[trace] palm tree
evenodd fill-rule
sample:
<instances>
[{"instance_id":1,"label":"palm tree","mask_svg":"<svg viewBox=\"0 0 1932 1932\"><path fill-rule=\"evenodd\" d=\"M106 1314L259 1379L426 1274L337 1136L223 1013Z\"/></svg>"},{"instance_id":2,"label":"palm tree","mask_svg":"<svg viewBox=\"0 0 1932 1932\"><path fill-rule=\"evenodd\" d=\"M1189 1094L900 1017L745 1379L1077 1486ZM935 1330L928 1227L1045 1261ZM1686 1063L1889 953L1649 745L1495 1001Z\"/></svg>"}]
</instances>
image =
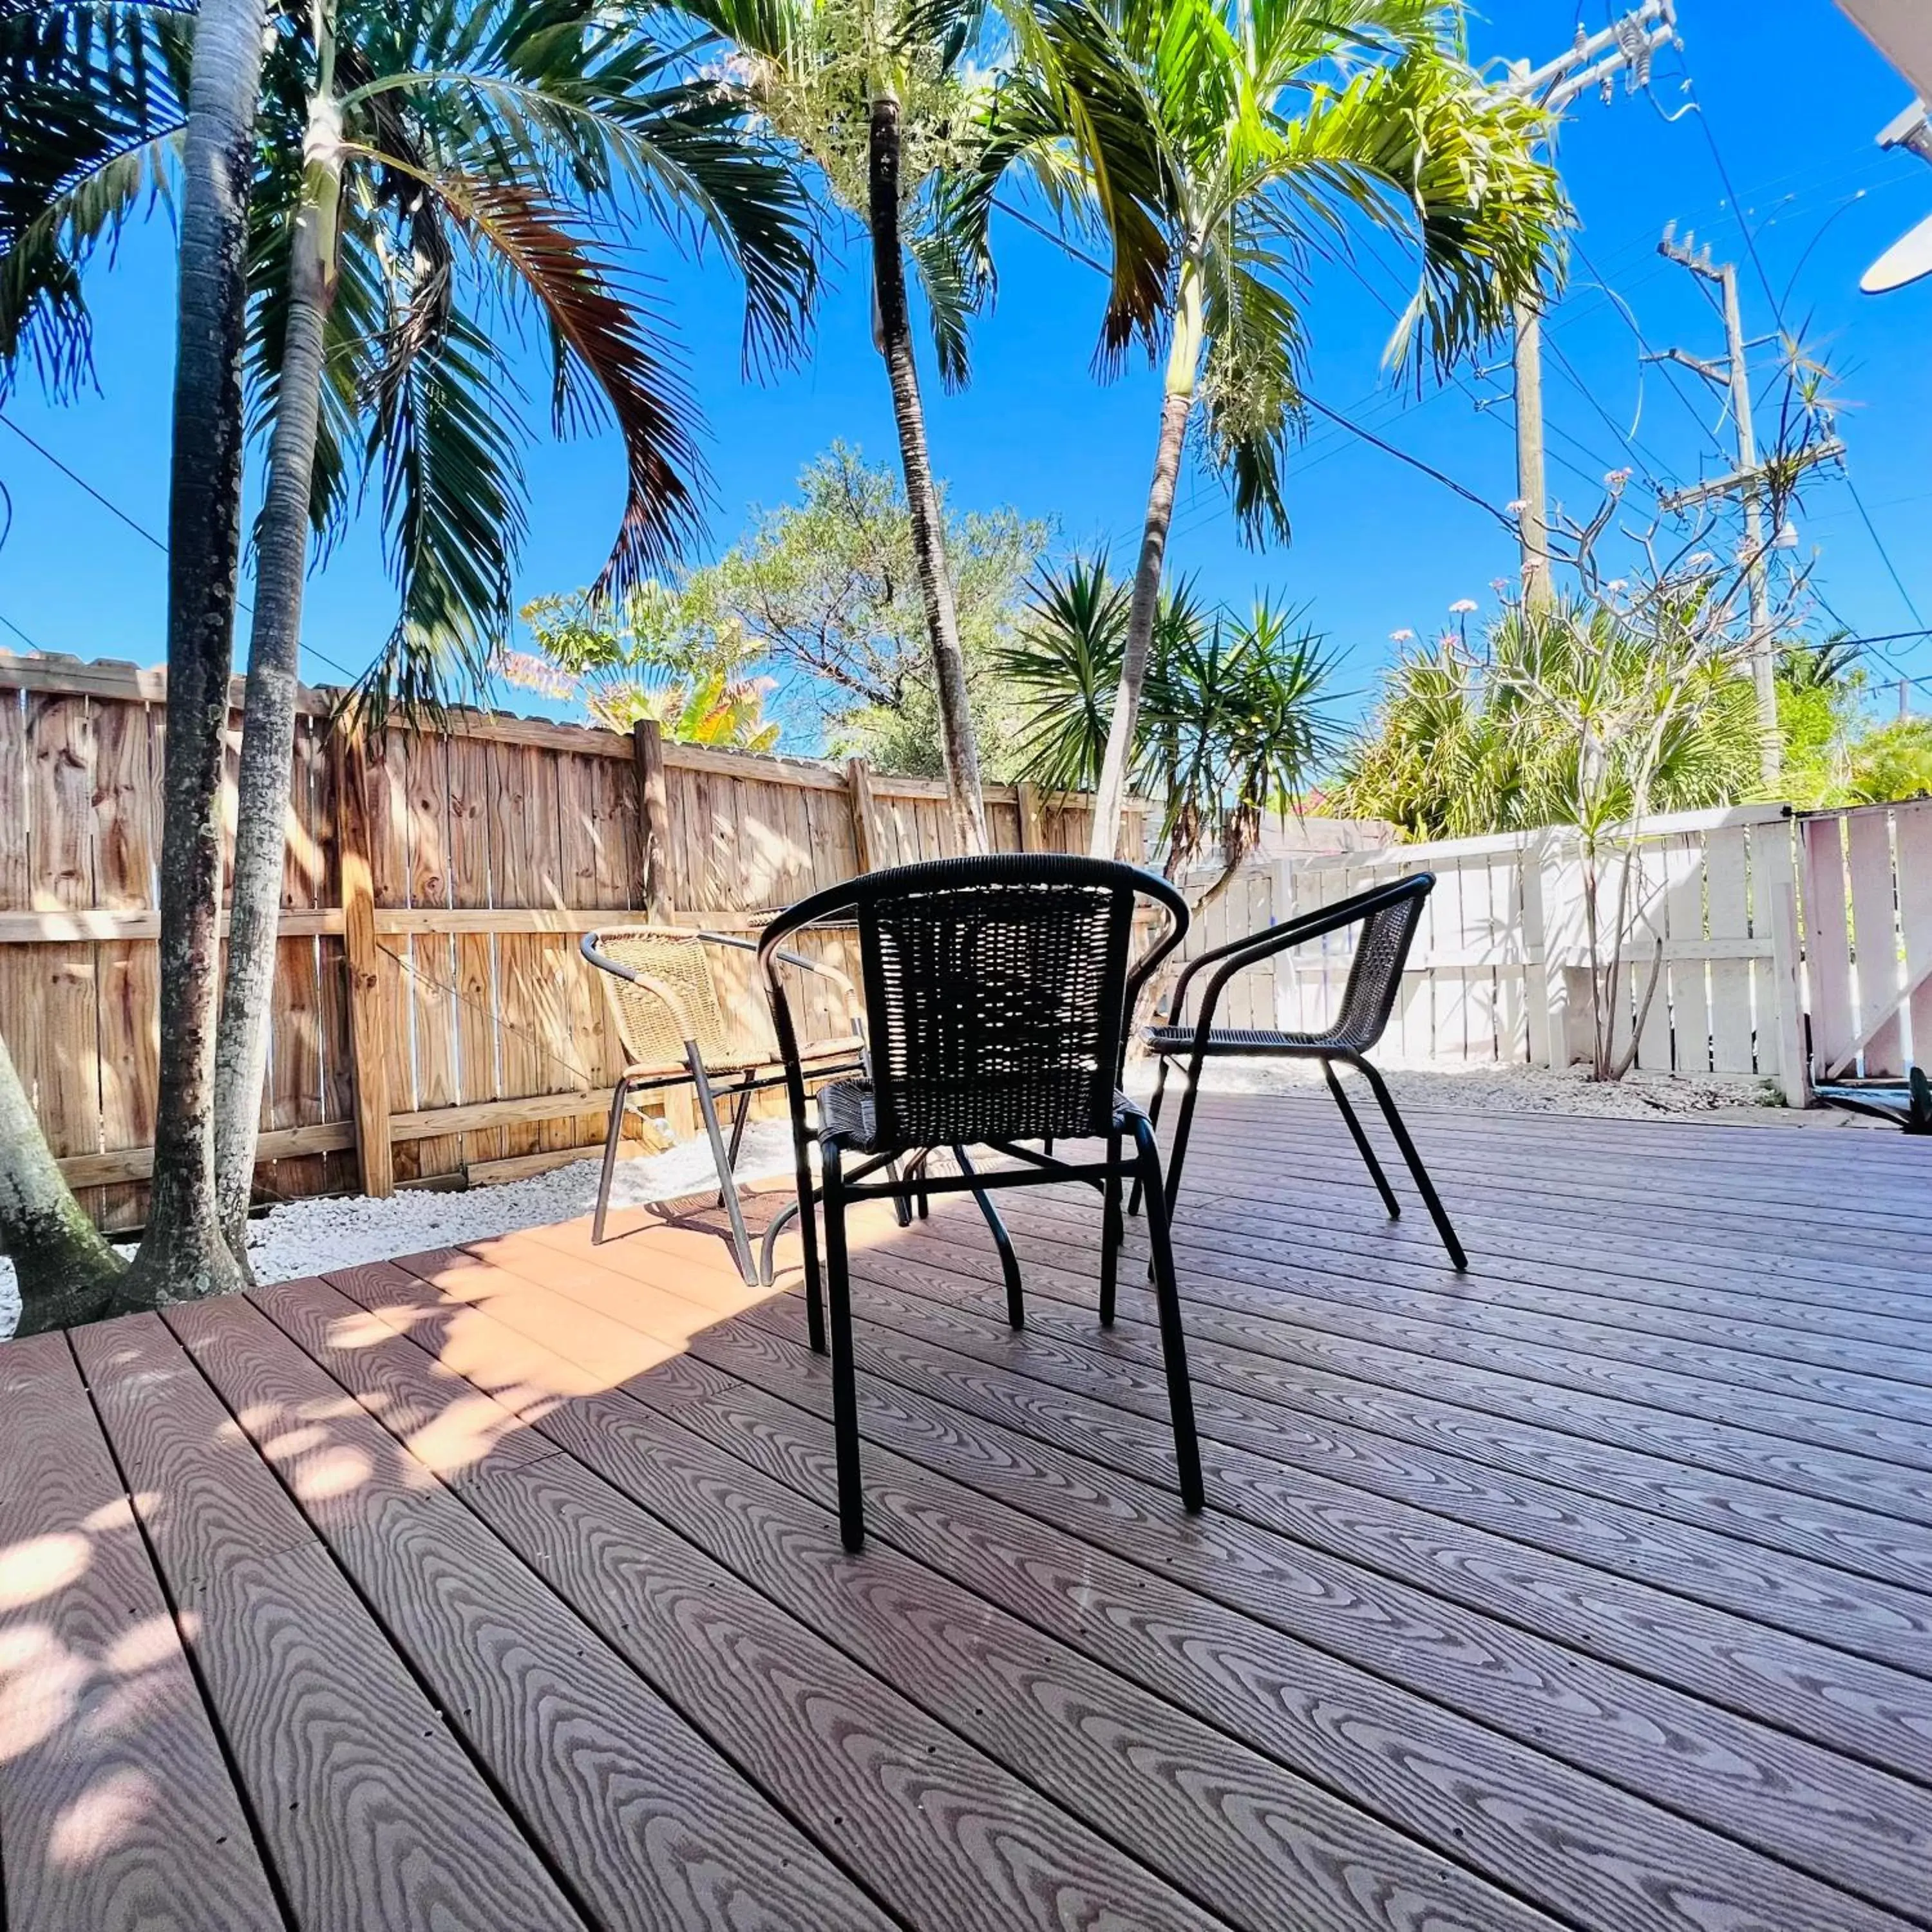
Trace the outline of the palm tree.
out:
<instances>
[{"instance_id":1,"label":"palm tree","mask_svg":"<svg viewBox=\"0 0 1932 1932\"><path fill-rule=\"evenodd\" d=\"M1072 156L1086 178L1084 213L1106 236L1112 275L1099 356L1103 370L1117 370L1135 340L1167 346L1160 420L1110 736L1094 812L1094 851L1113 853L1133 752L1177 482L1197 400L1205 411L1202 444L1250 540L1288 536L1282 477L1288 441L1303 417L1304 270L1312 256L1346 245L1352 220L1396 232L1419 247L1420 280L1391 352L1417 367L1446 368L1508 320L1513 298L1536 289L1565 208L1554 172L1533 152L1543 126L1535 110L1489 90L1463 58L1456 7L1431 0L1035 0L1029 44L1035 80L1006 90L974 206L983 222L998 168L1026 166L1065 207Z\"/></svg>"},{"instance_id":2,"label":"palm tree","mask_svg":"<svg viewBox=\"0 0 1932 1932\"><path fill-rule=\"evenodd\" d=\"M168 550L168 673L164 824L160 866L160 1044L153 1175L146 1232L132 1271L116 1288L116 1304L148 1306L240 1286L239 1272L220 1231L209 1121L214 1103L221 843L219 813L240 538L244 424L242 390L254 133L262 55L262 0L206 0L197 18L187 89Z\"/></svg>"},{"instance_id":3,"label":"palm tree","mask_svg":"<svg viewBox=\"0 0 1932 1932\"><path fill-rule=\"evenodd\" d=\"M1144 790L1164 801L1160 836L1168 876L1178 877L1210 849L1218 850L1222 866L1198 902L1204 908L1227 890L1269 812L1292 808L1334 748L1335 735L1327 712L1333 664L1321 638L1264 598L1245 619L1204 609L1186 580L1162 592L1156 614L1130 776ZM1054 790L1089 788L1106 757L1126 646L1131 598L1127 586L1112 581L1103 560L1076 558L1065 568L1042 572L1014 643L1002 654L1001 674L1022 698L1022 721L1016 749L1019 770L1029 779Z\"/></svg>"},{"instance_id":4,"label":"palm tree","mask_svg":"<svg viewBox=\"0 0 1932 1932\"><path fill-rule=\"evenodd\" d=\"M977 0L683 0L685 8L734 41L742 76L775 130L816 166L835 204L866 226L870 245L874 339L887 369L938 698L952 818L962 850L983 851L987 844L978 754L938 491L932 472L913 340L904 262L910 252L928 305L942 379L956 386L967 375L967 321L988 289L982 251L967 249L951 220L953 179L982 141L993 83L973 67L986 9Z\"/></svg>"},{"instance_id":5,"label":"palm tree","mask_svg":"<svg viewBox=\"0 0 1932 1932\"><path fill-rule=\"evenodd\" d=\"M604 411L622 435L628 492L599 591L616 596L669 560L694 526L700 484L689 404L602 233L608 217L642 211L725 252L742 268L748 289L747 358L792 351L815 283L802 193L777 156L745 134L745 99L729 81L693 70L695 44L665 47L578 0L476 0L467 5L318 0L284 14L266 64L250 254L256 292L250 328L253 423L269 440L239 791L231 944L220 1028L217 1152L224 1225L238 1254L252 1178L282 874L303 587L312 526L329 541L352 514L358 470L378 480L402 604L399 621L360 695L377 722L390 699L434 706L451 660L478 680L509 620L512 571L524 524L514 377L485 317L493 308L550 344L559 432ZM82 155L46 196L34 235L70 262L124 217L141 178L116 154ZM140 130L152 146L170 136L172 96L149 86ZM144 51L157 67L180 58L178 24L164 14ZM74 70L110 94L118 76L98 52Z\"/></svg>"}]
</instances>

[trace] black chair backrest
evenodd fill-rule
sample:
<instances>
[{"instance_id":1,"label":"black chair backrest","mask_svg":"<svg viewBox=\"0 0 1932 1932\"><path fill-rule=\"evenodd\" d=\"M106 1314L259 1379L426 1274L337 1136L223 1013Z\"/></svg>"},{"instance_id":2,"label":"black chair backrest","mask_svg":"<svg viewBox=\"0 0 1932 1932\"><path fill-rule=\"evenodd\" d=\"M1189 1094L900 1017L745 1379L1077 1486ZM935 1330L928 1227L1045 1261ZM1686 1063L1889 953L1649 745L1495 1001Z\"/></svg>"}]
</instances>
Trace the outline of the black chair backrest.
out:
<instances>
[{"instance_id":1,"label":"black chair backrest","mask_svg":"<svg viewBox=\"0 0 1932 1932\"><path fill-rule=\"evenodd\" d=\"M1324 910L1338 916L1355 907L1362 926L1332 1034L1340 1043L1355 1052L1365 1052L1378 1042L1389 1021L1400 990L1401 977L1427 898L1435 884L1434 874L1424 872L1373 889Z\"/></svg>"},{"instance_id":2,"label":"black chair backrest","mask_svg":"<svg viewBox=\"0 0 1932 1932\"><path fill-rule=\"evenodd\" d=\"M769 963L781 938L813 922L845 914L857 924L880 1147L913 1148L1108 1132L1125 1034L1133 1001L1150 970L1178 944L1188 924L1186 900L1165 880L1126 864L1057 854L998 854L890 868L830 889L790 908L767 928L759 950ZM1130 961L1136 901L1150 898L1168 914L1168 930L1137 962ZM782 989L767 968L783 1041L790 1024Z\"/></svg>"}]
</instances>

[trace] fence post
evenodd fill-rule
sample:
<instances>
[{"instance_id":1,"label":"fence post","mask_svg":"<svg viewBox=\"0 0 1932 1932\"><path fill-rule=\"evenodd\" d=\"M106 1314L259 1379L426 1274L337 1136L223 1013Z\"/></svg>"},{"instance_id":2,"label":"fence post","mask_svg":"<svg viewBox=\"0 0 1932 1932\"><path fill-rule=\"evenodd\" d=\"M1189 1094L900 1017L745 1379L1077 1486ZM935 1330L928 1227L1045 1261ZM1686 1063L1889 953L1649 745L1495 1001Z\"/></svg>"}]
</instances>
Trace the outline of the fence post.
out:
<instances>
[{"instance_id":1,"label":"fence post","mask_svg":"<svg viewBox=\"0 0 1932 1932\"><path fill-rule=\"evenodd\" d=\"M1523 999L1530 1064L1546 1067L1552 1066L1552 977L1550 948L1550 926L1545 905L1546 883L1549 876L1545 862L1549 835L1545 832L1525 840L1520 856L1523 951Z\"/></svg>"},{"instance_id":2,"label":"fence post","mask_svg":"<svg viewBox=\"0 0 1932 1932\"><path fill-rule=\"evenodd\" d=\"M1038 786L1023 780L1016 785L1018 850L1023 853L1041 852L1048 849L1045 831L1043 810Z\"/></svg>"},{"instance_id":3,"label":"fence post","mask_svg":"<svg viewBox=\"0 0 1932 1932\"><path fill-rule=\"evenodd\" d=\"M647 918L665 922L670 910L669 869L670 830L667 787L661 728L654 720L642 719L634 724L633 742L643 866L642 895Z\"/></svg>"},{"instance_id":4,"label":"fence post","mask_svg":"<svg viewBox=\"0 0 1932 1932\"><path fill-rule=\"evenodd\" d=\"M388 1196L394 1192L392 1153L389 1132L390 1105L380 952L375 926L365 739L345 727L334 734L338 857L344 920L344 955L348 986L350 1054L358 1158L362 1188L368 1196Z\"/></svg>"},{"instance_id":5,"label":"fence post","mask_svg":"<svg viewBox=\"0 0 1932 1932\"><path fill-rule=\"evenodd\" d=\"M1802 1108L1812 1105L1810 1071L1805 1047L1805 1028L1798 928L1797 878L1792 852L1793 828L1788 822L1756 829L1751 841L1756 879L1763 892L1772 945L1772 1010L1768 1028L1775 1042L1778 1080L1787 1106Z\"/></svg>"},{"instance_id":6,"label":"fence post","mask_svg":"<svg viewBox=\"0 0 1932 1932\"><path fill-rule=\"evenodd\" d=\"M846 768L851 820L859 873L862 874L880 869L884 848L871 783L870 770L863 758L848 758Z\"/></svg>"}]
</instances>

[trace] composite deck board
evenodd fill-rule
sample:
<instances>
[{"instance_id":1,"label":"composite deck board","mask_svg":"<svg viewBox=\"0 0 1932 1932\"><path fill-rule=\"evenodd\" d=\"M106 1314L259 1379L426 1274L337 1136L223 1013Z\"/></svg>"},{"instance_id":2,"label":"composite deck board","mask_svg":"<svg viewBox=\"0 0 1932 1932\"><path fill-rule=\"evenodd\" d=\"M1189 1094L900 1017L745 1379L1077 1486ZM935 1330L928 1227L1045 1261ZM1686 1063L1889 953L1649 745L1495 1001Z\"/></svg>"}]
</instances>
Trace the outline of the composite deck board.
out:
<instances>
[{"instance_id":1,"label":"composite deck board","mask_svg":"<svg viewBox=\"0 0 1932 1932\"><path fill-rule=\"evenodd\" d=\"M1198 1520L1180 1511L1141 1223L1131 1227L1114 1328L1096 1320L1097 1200L1078 1187L1002 1196L1028 1280L1028 1330L1008 1334L997 1258L971 1204L943 1198L911 1229L863 1210L854 1252L870 1544L855 1560L837 1540L826 1368L806 1350L795 1266L770 1293L739 1280L711 1203L614 1214L606 1244L569 1222L0 1350L0 1917L4 1932L392 1927L1152 1928L1270 1932L1929 1932L1932 1894L1932 1189L1925 1147L1881 1133L1415 1112L1412 1120L1472 1250L1472 1272L1453 1275L1418 1203L1390 1224L1325 1095L1207 1098L1191 1151L1178 1240L1210 1501Z\"/></svg>"},{"instance_id":2,"label":"composite deck board","mask_svg":"<svg viewBox=\"0 0 1932 1932\"><path fill-rule=\"evenodd\" d=\"M518 1478L534 1490L554 1482L559 1512L579 1513L591 1470L755 1586L776 1604L884 1680L898 1683L937 1722L1022 1772L1072 1814L1119 1838L1234 1924L1260 1927L1384 1925L1398 1900L1443 1926L1526 1928L1548 1922L1252 1751L997 1610L945 1576L886 1550L862 1565L845 1558L829 1511L752 1469L678 1423L682 1404L740 1390L736 1378L685 1363L675 1383L652 1374L619 1394L536 1416L534 1426L581 1461L553 1458ZM516 1389L532 1344L506 1328L503 1386ZM425 1280L411 1298L384 1284L392 1311L435 1306L437 1291ZM592 1539L626 1574L650 1553ZM353 1284L375 1301L377 1286L363 1273ZM487 1306L505 1309L515 1288Z\"/></svg>"},{"instance_id":3,"label":"composite deck board","mask_svg":"<svg viewBox=\"0 0 1932 1932\"><path fill-rule=\"evenodd\" d=\"M393 1636L589 1916L608 1928L874 1928L891 1919L706 1742L442 1484L430 1481L362 1521L328 1526L331 1546L388 1620ZM474 1408L490 1400L452 1388L446 1373L439 1397L422 1394L398 1426L434 1448L424 1472L458 1481L521 1468L544 1452L505 1454L504 1435L528 1444L527 1433L482 1427ZM274 1324L310 1332L318 1322L339 1322L340 1297L318 1310L312 1287L286 1283L259 1292L262 1320L256 1350L292 1380L295 1346ZM378 1358L376 1336L352 1335L343 1352L372 1366L370 1386L388 1412L401 1385ZM237 1382L235 1400L245 1412L256 1382ZM454 1407L458 1420L445 1430L441 1413Z\"/></svg>"},{"instance_id":4,"label":"composite deck board","mask_svg":"<svg viewBox=\"0 0 1932 1932\"><path fill-rule=\"evenodd\" d=\"M215 1714L254 1804L297 1924L304 1928L494 1928L508 1912L535 1928L580 1927L387 1640L266 1464L250 1451L220 1399L155 1316L137 1316L76 1331L74 1338L176 1599L190 1616L194 1646Z\"/></svg>"},{"instance_id":5,"label":"composite deck board","mask_svg":"<svg viewBox=\"0 0 1932 1932\"><path fill-rule=\"evenodd\" d=\"M736 1765L882 1895L924 1927L969 1928L989 1911L1014 1927L1079 1924L1113 1911L1124 1926L1204 1928L1218 1923L1156 1882L1133 1861L1081 1828L1014 1777L920 1715L916 1707L848 1661L662 1523L634 1506L584 1463L553 1453L458 1480L456 1493ZM352 1346L331 1340L356 1304L326 1283L314 1283L279 1305L304 1348L386 1419L398 1388L414 1386L410 1413L454 1398L434 1358L404 1330L382 1341L355 1334ZM602 1407L594 1398L563 1410L596 1435Z\"/></svg>"},{"instance_id":6,"label":"composite deck board","mask_svg":"<svg viewBox=\"0 0 1932 1932\"><path fill-rule=\"evenodd\" d=\"M1434 1556L1459 1600L1439 1599L1288 1536L1310 1526L1361 1558L1388 1557L1390 1541L1356 1516L1281 1506L1271 1475L1210 1450L1206 1464L1220 1505L1213 1535L1197 1529L1165 1571L1312 1646L1628 1789L1666 1788L1684 1813L1907 1910L1923 1897L1922 1873L1932 1858L1932 1793L1600 1660L1638 1648L1644 1628L1639 1612L1612 1590L1563 1596L1554 1577L1517 1586L1506 1563L1485 1579L1450 1534L1423 1538L1400 1552L1414 1574ZM993 1424L986 1438L1010 1460L1038 1466L1054 1496L1084 1484L1109 1514L1132 1522L1155 1513L1161 1478L1156 1433L1078 1416L1085 1429L1066 1425L1072 1405L1048 1399L1047 1420L1015 1441L994 1420L1021 1405L958 1396L958 1382L926 1370L926 1354L871 1332L861 1360L896 1385L893 1396L930 1430L942 1413L955 1429ZM1730 1693L1730 1703L1772 1702L1766 1693L1790 1689L1793 1728L1850 1731L1875 1754L1928 1758L1896 1699L1858 1724L1834 1724L1828 1701L1773 1674L1782 1659L1756 1658L1748 1629L1739 1633L1749 1674L1720 1652L1658 1658L1678 1684L1701 1678ZM1502 1601L1515 1618L1470 1611L1471 1598ZM1528 1625L1528 1617L1580 1646L1569 1649ZM1858 1666L1841 1661L1828 1676L1856 1677ZM1904 1687L1922 1712L1924 1684Z\"/></svg>"},{"instance_id":7,"label":"composite deck board","mask_svg":"<svg viewBox=\"0 0 1932 1932\"><path fill-rule=\"evenodd\" d=\"M1163 1694L1216 1715L1231 1729L1392 1816L1568 1918L1621 1931L1709 1922L1796 1929L1902 1923L1794 1870L1328 1654L1171 1577L1163 1553L1149 1550L1148 1568L1041 1517L1042 1490L1027 1460L984 1454L950 1426L911 1418L902 1437L888 1390L867 1383L868 1498L880 1537L968 1580L990 1599L1037 1619ZM829 1391L791 1345L736 1325L700 1344L718 1360L729 1352L758 1381L754 1396L690 1403L682 1417L811 1493L830 1496L832 1473L819 1408L829 1408Z\"/></svg>"},{"instance_id":8,"label":"composite deck board","mask_svg":"<svg viewBox=\"0 0 1932 1932\"><path fill-rule=\"evenodd\" d=\"M1610 1576L1639 1580L1904 1670L1932 1677L1932 1592L1847 1578L1828 1565L1786 1554L1766 1557L1735 1537L1680 1524L1618 1501L1576 1494L1534 1476L1343 1423L1317 1422L1286 1402L1295 1384L1284 1380L1278 1400L1257 1395L1229 1364L1234 1354L1196 1333L1188 1339L1196 1414L1204 1435L1251 1449L1298 1472L1310 1496L1340 1493L1345 1484L1592 1564ZM1036 1266L1028 1275L1028 1340L1050 1337L1050 1346L1015 1353L1016 1370L1053 1382L1060 1361L1087 1387L1097 1372L1108 1376L1107 1399L1157 1419L1166 1409L1151 1300L1127 1286L1112 1330L1094 1327L1093 1283ZM890 1256L861 1258L861 1278L935 1296L943 1306L982 1300L994 1277L973 1266L977 1255L962 1255L933 1268L902 1271Z\"/></svg>"},{"instance_id":9,"label":"composite deck board","mask_svg":"<svg viewBox=\"0 0 1932 1932\"><path fill-rule=\"evenodd\" d=\"M1464 1514L1389 1501L1277 1456L1270 1430L1216 1415L1210 1403L1202 1409L1202 1433L1225 1445L1225 1467L1236 1486L1226 1506L1272 1522L1294 1521L1298 1539L1570 1641L1583 1642L1688 1689L1932 1782L1932 1658L1909 1641L1898 1646L1906 1663L1895 1667L1850 1641L1834 1648L1771 1628L1754 1612L1706 1607L1638 1577L1634 1564L1613 1570L1537 1549L1506 1528L1476 1528ZM927 1394L1002 1421L1164 1480L1172 1451L1165 1436L1166 1395L1158 1375L1031 1330L1020 1345L986 1322L985 1304L970 1310L904 1295L868 1280L860 1304L874 1346L892 1356L895 1370L919 1373ZM799 1312L794 1306L758 1315L793 1333ZM1661 1655L1655 1630L1667 1624L1676 1642ZM1012 1370L989 1384L986 1366ZM1910 1605L1922 1618L1932 1601Z\"/></svg>"},{"instance_id":10,"label":"composite deck board","mask_svg":"<svg viewBox=\"0 0 1932 1932\"><path fill-rule=\"evenodd\" d=\"M48 1334L0 1347L0 1882L4 1899L0 1922L16 1932L254 1932L285 1923L125 1491L64 1338Z\"/></svg>"},{"instance_id":11,"label":"composite deck board","mask_svg":"<svg viewBox=\"0 0 1932 1932\"><path fill-rule=\"evenodd\" d=\"M1504 1738L1155 1575L1112 1560L1103 1546L1078 1544L976 1489L872 1448L868 1454L904 1471L916 1492L909 1502L872 1482L871 1505L887 1513L877 1533L974 1588L990 1604L1016 1610L1105 1663L1322 1778L1337 1778L1358 1801L1388 1804L1391 1821L1420 1829L1448 1855L1484 1859L1502 1882L1588 1924L1629 1928L1686 1924L1705 1910L1731 1913L1740 1925L1883 1925L1901 1922L1622 1795ZM774 1386L708 1400L680 1396L674 1414L819 1503L832 1492L823 1424L793 1404L824 1405L824 1383L792 1344L736 1318L698 1337L694 1347L715 1366L730 1360ZM1695 1868L1696 1885L1673 1896L1662 1870ZM653 1402L655 1378L642 1376L626 1389L640 1401ZM1778 1915L1759 1918L1757 1900L1770 1893L1778 1898ZM944 1556L916 1537L939 1537Z\"/></svg>"}]
</instances>

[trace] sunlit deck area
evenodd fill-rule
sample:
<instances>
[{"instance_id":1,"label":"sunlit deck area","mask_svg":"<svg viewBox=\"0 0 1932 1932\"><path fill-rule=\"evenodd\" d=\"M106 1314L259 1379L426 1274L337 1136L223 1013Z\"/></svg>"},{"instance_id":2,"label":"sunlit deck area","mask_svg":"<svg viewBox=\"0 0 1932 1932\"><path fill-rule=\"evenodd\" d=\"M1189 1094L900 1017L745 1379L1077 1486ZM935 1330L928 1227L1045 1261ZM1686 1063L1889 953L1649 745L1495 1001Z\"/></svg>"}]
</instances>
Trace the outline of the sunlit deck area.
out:
<instances>
[{"instance_id":1,"label":"sunlit deck area","mask_svg":"<svg viewBox=\"0 0 1932 1932\"><path fill-rule=\"evenodd\" d=\"M828 1372L808 1352L796 1266L769 1293L743 1286L709 1210L672 1225L634 1210L596 1250L574 1223L0 1348L0 1862L5 1932L417 1928L1122 1928L1405 1932L1864 1932L1932 1922L1932 1144L1883 1134L1413 1112L1411 1121L1472 1259L1455 1276L1419 1206L1391 1225L1325 1099L1220 1096L1202 1105L1178 1235L1209 1507L1181 1513L1150 1296L1130 1263L1114 1330L1096 1322L1097 1201L1058 1189L1001 1197L1026 1274L1028 1328L1009 1332L996 1252L970 1198L934 1197L930 1222L858 1216L854 1262L870 1544L848 1557L834 1520Z\"/></svg>"}]
</instances>

